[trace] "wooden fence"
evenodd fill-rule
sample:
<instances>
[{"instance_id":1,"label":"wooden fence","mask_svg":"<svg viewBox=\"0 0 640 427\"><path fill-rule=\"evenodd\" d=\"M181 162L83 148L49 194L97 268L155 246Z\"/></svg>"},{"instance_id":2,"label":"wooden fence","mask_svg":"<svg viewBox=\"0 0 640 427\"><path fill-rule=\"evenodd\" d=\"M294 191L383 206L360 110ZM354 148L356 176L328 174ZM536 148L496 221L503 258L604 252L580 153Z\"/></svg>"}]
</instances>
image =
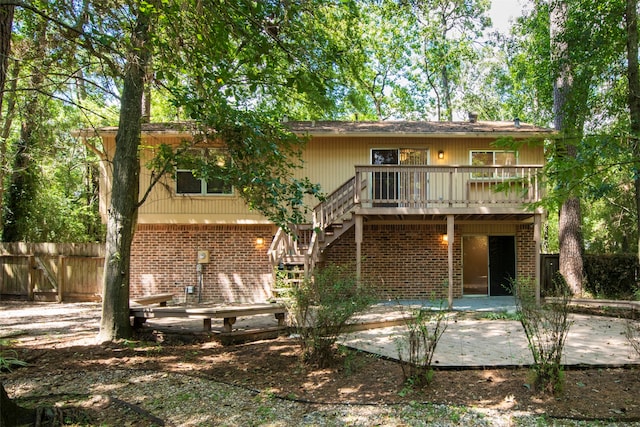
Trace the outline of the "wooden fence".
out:
<instances>
[{"instance_id":1,"label":"wooden fence","mask_svg":"<svg viewBox=\"0 0 640 427\"><path fill-rule=\"evenodd\" d=\"M0 299L7 298L43 301L98 301L100 298L104 266L104 244L4 243L0 243ZM541 287L543 291L550 289L553 276L558 269L558 254L542 254L541 259Z\"/></svg>"},{"instance_id":2,"label":"wooden fence","mask_svg":"<svg viewBox=\"0 0 640 427\"><path fill-rule=\"evenodd\" d=\"M553 280L556 274L559 270L559 254L541 254L541 290L544 295L546 291L551 291L553 288Z\"/></svg>"},{"instance_id":3,"label":"wooden fence","mask_svg":"<svg viewBox=\"0 0 640 427\"><path fill-rule=\"evenodd\" d=\"M2 243L0 247L0 298L26 299L40 301L96 301L100 299L102 281L104 266L104 244Z\"/></svg>"}]
</instances>

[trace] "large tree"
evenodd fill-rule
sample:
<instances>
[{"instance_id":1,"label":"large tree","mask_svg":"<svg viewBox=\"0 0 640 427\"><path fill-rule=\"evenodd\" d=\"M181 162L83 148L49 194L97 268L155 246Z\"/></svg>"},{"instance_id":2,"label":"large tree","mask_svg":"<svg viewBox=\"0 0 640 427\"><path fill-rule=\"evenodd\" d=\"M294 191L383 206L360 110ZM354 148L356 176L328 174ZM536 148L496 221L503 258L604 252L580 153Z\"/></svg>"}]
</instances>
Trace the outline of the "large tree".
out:
<instances>
[{"instance_id":1,"label":"large tree","mask_svg":"<svg viewBox=\"0 0 640 427\"><path fill-rule=\"evenodd\" d=\"M619 188L611 181L625 174L614 174L614 168L622 167L619 139L612 136L618 131L611 126L620 112L619 94L623 90L618 83L622 75L620 42L624 39L619 30L622 14L619 0L602 1L583 0L535 1L533 9L518 22L516 39L509 39L507 46L509 73L504 75L506 83L502 87L522 93L521 99L529 99L528 105L518 104L518 99L512 96L507 98L521 118L543 125L552 121L559 134L553 143L547 146L548 159L544 175L550 184L547 199L548 208L559 212L558 234L562 273L574 292L580 293L584 279L582 265L583 241L582 204L607 196L611 200L621 200L612 193ZM589 209L589 215L601 210Z\"/></svg>"},{"instance_id":2,"label":"large tree","mask_svg":"<svg viewBox=\"0 0 640 427\"><path fill-rule=\"evenodd\" d=\"M47 49L49 43L48 30L49 22L45 20L33 19L22 23L33 36L29 43L29 58L21 58L29 61L33 65L29 68L28 89L21 98L20 130L13 156L13 160L6 198L3 207L3 219L2 240L6 242L25 241L32 211L29 205L35 199L38 190L39 170L36 153L46 131L44 124L46 123L46 98L40 95L45 78L48 73L50 61Z\"/></svg>"},{"instance_id":3,"label":"large tree","mask_svg":"<svg viewBox=\"0 0 640 427\"><path fill-rule=\"evenodd\" d=\"M415 45L415 20L409 10L398 6L396 0L385 0L380 2L363 1L359 13L359 20L352 26L353 54L341 58L342 82L345 87L343 98L345 113L354 112L352 118L363 120L373 119L382 120L395 117L413 118L426 116L430 111L420 103L421 99L412 95L404 77L412 71L406 66L411 63L411 47Z\"/></svg>"},{"instance_id":4,"label":"large tree","mask_svg":"<svg viewBox=\"0 0 640 427\"><path fill-rule=\"evenodd\" d=\"M4 92L0 128L0 199L2 203L2 237L3 241L62 242L99 241L105 239L100 230L95 191L88 183L97 158L89 156L86 150L74 145L68 132L87 125L86 119L92 116L97 119L107 109L99 106L111 103L105 96L95 97L96 90L82 75L91 73L91 66L80 55L71 29L77 27L76 16L62 13L63 5L46 2L17 2L13 5L15 25L10 34L12 52L7 71L9 75Z\"/></svg>"},{"instance_id":5,"label":"large tree","mask_svg":"<svg viewBox=\"0 0 640 427\"><path fill-rule=\"evenodd\" d=\"M208 176L215 174L235 186L251 208L258 210L283 227L301 220L305 193L317 193L317 187L306 180L293 179L301 141L281 128L269 115L286 113L285 104L297 98L307 102L323 99L331 74L332 36L328 28L318 24L318 17L323 16L333 19L344 12L345 3L303 2L296 4L283 3L237 2L226 4L215 1L167 2L157 7L147 4L143 7L129 9L135 17L129 53L125 60L124 88L121 99L121 113L113 163L113 187L107 227L107 246L100 341L126 337L131 333L129 319L129 278L130 250L136 224L137 209L149 193L149 187L139 196L138 187L140 129L142 97L149 59L153 54L155 78L163 83L172 98L199 126L199 142L218 141L226 145L233 161L225 167L203 162L197 172ZM154 183L176 166L183 147L176 152L163 147L154 162Z\"/></svg>"},{"instance_id":6,"label":"large tree","mask_svg":"<svg viewBox=\"0 0 640 427\"><path fill-rule=\"evenodd\" d=\"M8 134L8 126L4 125L9 121L7 117L11 114L4 115L3 104L5 91L5 87L8 74L9 62L11 51L11 41L13 21L15 10L15 6L10 4L0 4L0 124L2 124L2 131L0 134L0 212L2 212L2 201L4 185L4 165ZM0 232L3 227L0 224Z\"/></svg>"},{"instance_id":7,"label":"large tree","mask_svg":"<svg viewBox=\"0 0 640 427\"><path fill-rule=\"evenodd\" d=\"M358 12L352 2L308 0L297 2L274 2L194 0L152 1L115 0L106 2L79 0L62 4L36 1L26 2L16 0L10 2L32 16L50 24L69 47L67 61L77 67L49 96L58 97L65 93L65 100L92 114L87 92L101 92L104 104L119 104L118 132L112 165L113 187L106 234L107 250L103 291L103 315L99 340L109 340L129 336L129 254L137 219L137 210L162 175L175 169L184 146L176 151L160 146L152 163L154 179L148 188L139 189L139 160L143 94L150 88L170 101L176 110L196 123L197 142L223 141L234 160L225 168L203 163L198 173L215 174L234 185L250 206L284 227L302 217L307 193L318 194L318 188L307 180L293 180L302 141L284 130L278 120L286 115L313 115L331 109L337 73L336 59L348 54L349 38L335 29L349 29L349 20ZM80 95L75 102L63 88L72 87ZM55 80L53 74L44 74L43 79Z\"/></svg>"},{"instance_id":8,"label":"large tree","mask_svg":"<svg viewBox=\"0 0 640 427\"><path fill-rule=\"evenodd\" d=\"M626 0L625 22L626 26L627 64L628 94L628 105L630 118L629 122L630 144L630 148L633 160L632 168L635 193L636 219L636 229L638 233L638 258L640 263L640 68L638 62L638 42L639 44L637 0Z\"/></svg>"},{"instance_id":9,"label":"large tree","mask_svg":"<svg viewBox=\"0 0 640 427\"><path fill-rule=\"evenodd\" d=\"M5 86L8 70L9 59L11 50L11 39L14 11L16 6L8 4L0 4L0 113L2 110L2 104Z\"/></svg>"},{"instance_id":10,"label":"large tree","mask_svg":"<svg viewBox=\"0 0 640 427\"><path fill-rule=\"evenodd\" d=\"M574 86L575 76L567 39L567 28L569 19L568 4L564 1L552 1L550 7L551 54L555 70L551 70L555 76L553 89L554 101L554 128L561 134L556 142L556 153L563 157L576 158L578 145L582 135L582 127L581 118L585 116L576 111L580 107L576 101L579 97ZM583 256L582 221L580 197L569 193L567 197L562 203L559 216L560 271L575 295L581 295L584 277Z\"/></svg>"},{"instance_id":11,"label":"large tree","mask_svg":"<svg viewBox=\"0 0 640 427\"><path fill-rule=\"evenodd\" d=\"M478 51L474 45L479 42L484 30L489 26L490 20L486 14L489 8L489 0L410 0L402 3L409 4L415 14L417 25L416 30L420 38L415 57L419 59L414 69L421 71L412 75L415 87L422 95L435 98L436 115L438 120L452 121L454 117L454 102L457 88L466 72L465 68L471 68L478 60Z\"/></svg>"},{"instance_id":12,"label":"large tree","mask_svg":"<svg viewBox=\"0 0 640 427\"><path fill-rule=\"evenodd\" d=\"M139 152L142 118L142 101L145 85L146 69L151 56L151 33L152 21L157 18L154 5L140 6L130 10L133 22L128 51L125 56L122 95L120 101L120 114L118 131L116 137L116 149L113 159L112 194L108 211L104 277L102 297L102 313L99 337L99 341L108 341L118 338L127 338L131 335L129 305L130 252L136 225L139 196L139 175L140 167Z\"/></svg>"}]
</instances>

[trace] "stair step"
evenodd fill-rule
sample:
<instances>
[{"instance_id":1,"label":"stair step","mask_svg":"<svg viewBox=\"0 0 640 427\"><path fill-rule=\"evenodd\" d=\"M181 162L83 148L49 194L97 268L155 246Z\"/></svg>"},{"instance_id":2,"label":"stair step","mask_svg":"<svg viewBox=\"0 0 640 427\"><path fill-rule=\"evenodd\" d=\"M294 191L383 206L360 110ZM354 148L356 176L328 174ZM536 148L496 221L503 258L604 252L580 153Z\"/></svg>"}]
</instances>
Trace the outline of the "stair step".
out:
<instances>
[{"instance_id":1,"label":"stair step","mask_svg":"<svg viewBox=\"0 0 640 427\"><path fill-rule=\"evenodd\" d=\"M282 261L286 267L287 265L292 266L296 265L299 266L303 266L304 264L304 255L289 255L285 257L284 257Z\"/></svg>"}]
</instances>

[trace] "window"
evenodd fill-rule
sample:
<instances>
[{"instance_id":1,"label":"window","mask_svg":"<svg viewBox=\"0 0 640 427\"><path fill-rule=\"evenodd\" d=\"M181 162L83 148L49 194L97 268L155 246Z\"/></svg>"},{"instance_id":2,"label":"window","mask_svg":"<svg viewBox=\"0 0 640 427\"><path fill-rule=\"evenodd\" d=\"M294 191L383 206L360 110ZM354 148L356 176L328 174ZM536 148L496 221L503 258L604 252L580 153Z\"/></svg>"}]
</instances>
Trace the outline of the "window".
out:
<instances>
[{"instance_id":1,"label":"window","mask_svg":"<svg viewBox=\"0 0 640 427\"><path fill-rule=\"evenodd\" d=\"M179 163L176 173L176 194L215 195L229 195L233 194L233 186L220 177L225 171L226 167L230 164L231 160L227 151L223 149L211 148L198 150L190 150L187 158L182 159ZM211 177L207 179L198 177L198 170L202 170L208 165L217 177Z\"/></svg>"},{"instance_id":2,"label":"window","mask_svg":"<svg viewBox=\"0 0 640 427\"><path fill-rule=\"evenodd\" d=\"M512 151L471 151L471 165L479 165L486 166L497 165L510 166L516 164L516 153Z\"/></svg>"},{"instance_id":3,"label":"window","mask_svg":"<svg viewBox=\"0 0 640 427\"><path fill-rule=\"evenodd\" d=\"M515 166L517 163L517 153L513 151L470 151L471 165L474 166ZM494 177L494 171L490 172L473 172L473 178L489 178ZM513 175L513 171L504 171L503 175Z\"/></svg>"}]
</instances>

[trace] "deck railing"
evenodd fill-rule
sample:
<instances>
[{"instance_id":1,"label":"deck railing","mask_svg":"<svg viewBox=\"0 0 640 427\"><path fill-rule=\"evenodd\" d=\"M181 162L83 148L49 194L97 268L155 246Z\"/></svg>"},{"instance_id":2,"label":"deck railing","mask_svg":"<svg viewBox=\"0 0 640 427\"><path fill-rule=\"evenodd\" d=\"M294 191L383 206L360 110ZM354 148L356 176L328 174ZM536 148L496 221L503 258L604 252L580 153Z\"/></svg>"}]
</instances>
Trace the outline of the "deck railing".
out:
<instances>
[{"instance_id":1,"label":"deck railing","mask_svg":"<svg viewBox=\"0 0 640 427\"><path fill-rule=\"evenodd\" d=\"M313 271L321 250L321 235L327 227L341 221L356 208L392 208L387 213L392 214L397 208L426 212L430 209L451 208L455 209L482 207L484 212L491 213L491 207L504 207L526 210L526 205L540 201L542 194L540 178L541 166L433 166L369 165L355 167L355 176L329 195L313 212L313 223L293 226L290 235L279 229L268 252L273 265L283 262L303 264L305 275L309 276Z\"/></svg>"},{"instance_id":2,"label":"deck railing","mask_svg":"<svg viewBox=\"0 0 640 427\"><path fill-rule=\"evenodd\" d=\"M495 205L510 207L523 207L528 204L540 201L542 194L539 176L542 166L415 166L393 165L356 166L356 188L364 188L358 183L369 182L368 186L356 194L356 202L361 208L382 207L395 207L423 209L434 208L462 208Z\"/></svg>"}]
</instances>

